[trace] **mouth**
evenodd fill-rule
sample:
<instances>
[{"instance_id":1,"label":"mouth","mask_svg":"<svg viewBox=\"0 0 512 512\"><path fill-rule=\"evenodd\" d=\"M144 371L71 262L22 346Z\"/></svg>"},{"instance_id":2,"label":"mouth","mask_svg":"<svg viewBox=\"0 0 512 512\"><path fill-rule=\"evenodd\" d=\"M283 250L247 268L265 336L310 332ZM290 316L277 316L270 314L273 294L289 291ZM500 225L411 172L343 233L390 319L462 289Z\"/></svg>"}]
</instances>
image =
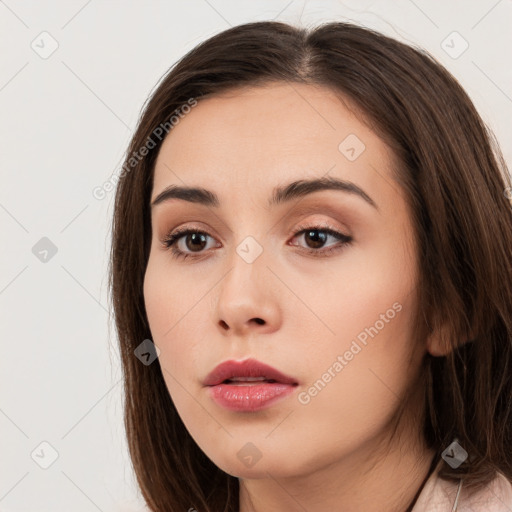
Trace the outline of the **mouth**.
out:
<instances>
[{"instance_id":1,"label":"mouth","mask_svg":"<svg viewBox=\"0 0 512 512\"><path fill-rule=\"evenodd\" d=\"M204 385L209 388L210 397L220 406L229 410L241 412L254 412L268 407L280 399L292 393L298 384L296 380L269 366L253 359L249 359L241 362L233 361L227 361L217 366L204 381Z\"/></svg>"},{"instance_id":2,"label":"mouth","mask_svg":"<svg viewBox=\"0 0 512 512\"><path fill-rule=\"evenodd\" d=\"M241 361L228 360L215 367L206 378L203 383L206 386L214 386L220 384L240 385L240 383L247 385L260 382L277 383L292 385L298 385L297 380L262 362L252 358Z\"/></svg>"}]
</instances>

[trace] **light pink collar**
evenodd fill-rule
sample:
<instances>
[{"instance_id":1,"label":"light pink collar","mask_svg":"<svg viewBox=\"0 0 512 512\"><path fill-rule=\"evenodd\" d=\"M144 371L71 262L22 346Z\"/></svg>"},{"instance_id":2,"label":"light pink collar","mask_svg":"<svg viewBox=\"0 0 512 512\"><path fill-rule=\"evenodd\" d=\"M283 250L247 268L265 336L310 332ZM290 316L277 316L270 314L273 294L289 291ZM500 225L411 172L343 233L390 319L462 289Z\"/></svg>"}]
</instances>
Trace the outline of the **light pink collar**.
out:
<instances>
[{"instance_id":1,"label":"light pink collar","mask_svg":"<svg viewBox=\"0 0 512 512\"><path fill-rule=\"evenodd\" d=\"M425 484L411 512L512 512L512 484L502 474L498 474L494 480L484 489L470 493L465 489L463 479L456 483L441 479L437 474L444 460L440 462Z\"/></svg>"}]
</instances>

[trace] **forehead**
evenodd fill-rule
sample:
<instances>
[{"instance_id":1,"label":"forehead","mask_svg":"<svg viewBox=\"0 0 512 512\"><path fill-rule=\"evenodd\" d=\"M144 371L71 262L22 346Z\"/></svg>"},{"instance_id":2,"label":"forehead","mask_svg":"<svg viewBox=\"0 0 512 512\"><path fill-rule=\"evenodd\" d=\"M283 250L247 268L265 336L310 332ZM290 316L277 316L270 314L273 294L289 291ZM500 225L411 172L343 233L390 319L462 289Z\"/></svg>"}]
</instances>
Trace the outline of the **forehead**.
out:
<instances>
[{"instance_id":1,"label":"forehead","mask_svg":"<svg viewBox=\"0 0 512 512\"><path fill-rule=\"evenodd\" d=\"M169 184L205 186L220 190L229 184L230 190L239 185L241 193L271 188L278 184L300 179L330 175L356 182L363 188L371 190L376 178L386 180L390 185L393 155L390 149L364 122L361 114L353 104L329 88L302 84L275 83L263 86L241 88L203 99L175 125L162 144L155 167L153 196Z\"/></svg>"}]
</instances>

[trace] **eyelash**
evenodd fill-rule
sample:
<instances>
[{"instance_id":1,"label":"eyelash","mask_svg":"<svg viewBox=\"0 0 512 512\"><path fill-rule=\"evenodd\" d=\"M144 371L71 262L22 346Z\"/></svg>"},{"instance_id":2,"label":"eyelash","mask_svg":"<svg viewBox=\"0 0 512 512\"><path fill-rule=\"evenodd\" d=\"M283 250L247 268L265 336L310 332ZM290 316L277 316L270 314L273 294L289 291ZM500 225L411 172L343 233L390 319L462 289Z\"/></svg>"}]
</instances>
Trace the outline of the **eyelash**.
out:
<instances>
[{"instance_id":1,"label":"eyelash","mask_svg":"<svg viewBox=\"0 0 512 512\"><path fill-rule=\"evenodd\" d=\"M316 225L318 226L299 226L293 237L293 239L310 231L318 231L330 235L339 240L340 244L325 250L319 249L302 249L306 252L316 257L325 257L326 255L343 249L352 242L352 237L339 232L331 228ZM191 228L182 228L166 235L162 242L166 249L170 249L173 257L185 259L191 257L194 259L202 257L203 253L199 253L196 255L182 251L176 247L176 243L183 237L189 234L197 234L211 236L206 232Z\"/></svg>"}]
</instances>

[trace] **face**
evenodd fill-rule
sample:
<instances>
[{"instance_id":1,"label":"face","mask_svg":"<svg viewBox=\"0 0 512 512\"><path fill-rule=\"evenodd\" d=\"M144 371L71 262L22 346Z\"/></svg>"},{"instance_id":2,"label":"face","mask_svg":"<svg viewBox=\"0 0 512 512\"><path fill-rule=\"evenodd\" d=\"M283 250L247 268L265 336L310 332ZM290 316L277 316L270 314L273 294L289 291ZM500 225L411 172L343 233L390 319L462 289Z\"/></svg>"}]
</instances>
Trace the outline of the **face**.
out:
<instances>
[{"instance_id":1,"label":"face","mask_svg":"<svg viewBox=\"0 0 512 512\"><path fill-rule=\"evenodd\" d=\"M411 217L403 193L392 177L395 163L391 149L361 121L355 109L329 89L299 84L274 84L229 92L200 101L165 138L156 162L151 202L169 186L205 189L218 200L206 204L205 196L176 194L152 206L152 243L144 284L145 304L153 340L160 351L159 360L168 391L186 428L204 453L225 472L239 477L254 478L299 475L371 452L388 433L401 399L417 374L423 353L413 342L412 322L415 306L414 292L418 277ZM255 359L292 378L293 385L274 383L205 385L205 379L221 362ZM286 188L291 182L321 180L317 186ZM170 247L166 242L179 232Z\"/></svg>"}]
</instances>

